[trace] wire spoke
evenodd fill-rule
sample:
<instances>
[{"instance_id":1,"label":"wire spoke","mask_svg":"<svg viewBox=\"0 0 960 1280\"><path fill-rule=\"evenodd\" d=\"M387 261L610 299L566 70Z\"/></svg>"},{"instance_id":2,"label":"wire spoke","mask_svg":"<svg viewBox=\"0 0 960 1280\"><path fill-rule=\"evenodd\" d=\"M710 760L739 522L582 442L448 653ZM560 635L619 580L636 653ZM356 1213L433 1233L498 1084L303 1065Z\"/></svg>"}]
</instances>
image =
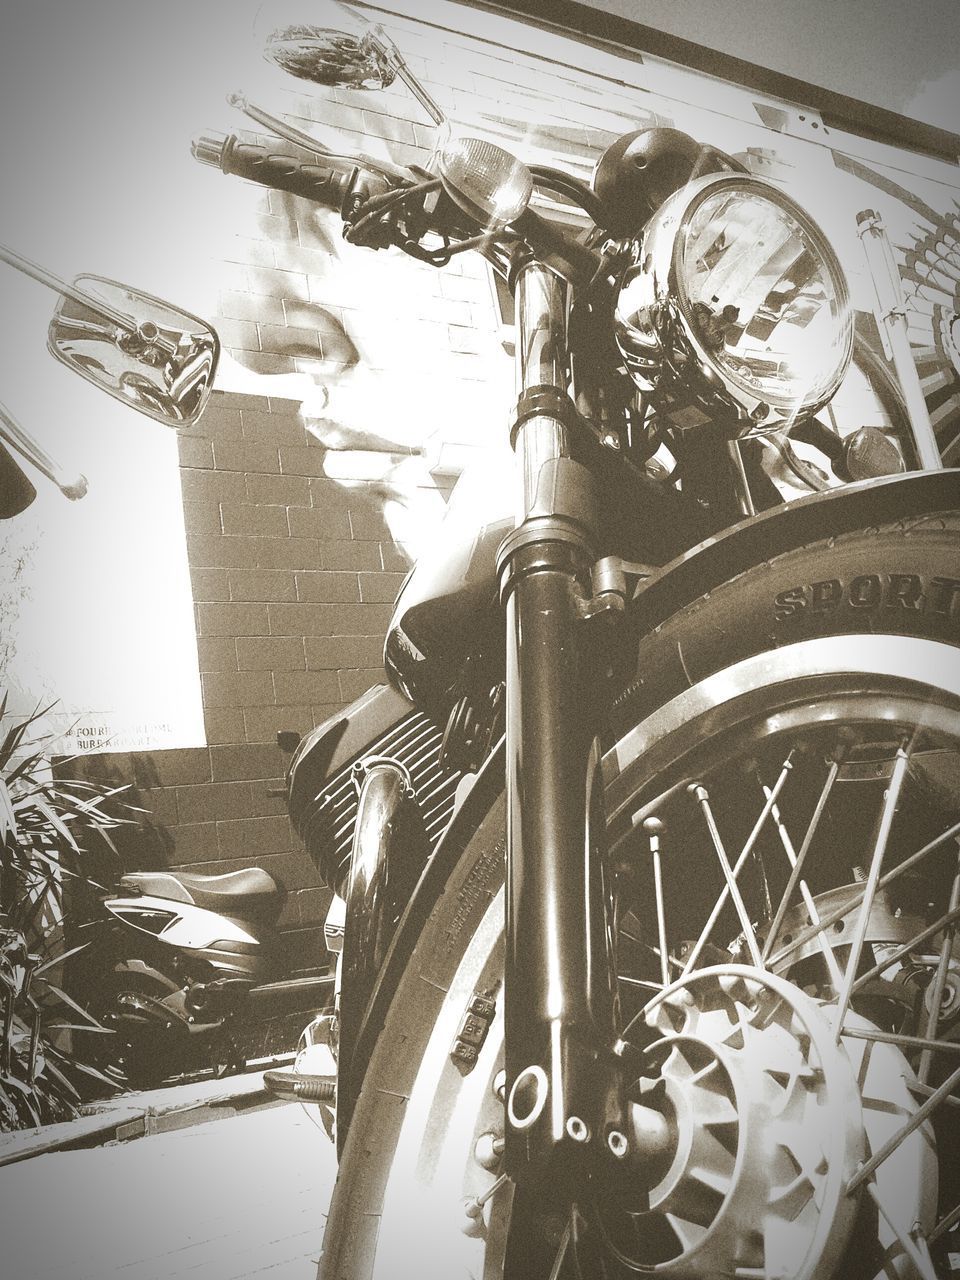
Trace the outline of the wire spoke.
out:
<instances>
[{"instance_id":1,"label":"wire spoke","mask_svg":"<svg viewBox=\"0 0 960 1280\"><path fill-rule=\"evenodd\" d=\"M754 964L758 968L764 967L752 922L736 881L736 872L732 869L709 803L709 792L700 784L691 784L689 789L699 804L726 882L726 889L734 905ZM684 968L684 975L689 972L699 953L695 947ZM713 924L709 921L697 945L702 946ZM741 854L737 864L737 872L742 867L746 855ZM717 905L711 915L711 921L720 913ZM725 899L721 893L720 907ZM747 855L751 847L748 842Z\"/></svg>"},{"instance_id":2,"label":"wire spoke","mask_svg":"<svg viewBox=\"0 0 960 1280\"><path fill-rule=\"evenodd\" d=\"M665 906L664 901L660 842L663 824L657 818L649 818L645 824L649 838L649 844L653 867L655 902L657 916L658 942L662 983L665 988L670 983Z\"/></svg>"},{"instance_id":3,"label":"wire spoke","mask_svg":"<svg viewBox=\"0 0 960 1280\"><path fill-rule=\"evenodd\" d=\"M951 887L947 916L951 917L944 927L944 935L936 974L934 980L926 1029L927 1039L935 1039L937 1026L939 1021L956 931L956 920L960 903L960 857L958 857L957 868ZM928 1080L932 1058L931 1051L925 1050L921 1055L918 1070L918 1077L924 1084Z\"/></svg>"},{"instance_id":4,"label":"wire spoke","mask_svg":"<svg viewBox=\"0 0 960 1280\"><path fill-rule=\"evenodd\" d=\"M818 928L817 939L835 990L839 990L842 979L841 971L834 952L822 930L818 909L806 880L801 878L797 881L805 907L812 925ZM797 866L799 858L782 818L778 806L773 802L772 811L773 819L786 855L792 870ZM770 789L764 786L766 796L771 797Z\"/></svg>"},{"instance_id":5,"label":"wire spoke","mask_svg":"<svg viewBox=\"0 0 960 1280\"><path fill-rule=\"evenodd\" d=\"M833 760L799 851L792 866L791 874L768 933L763 953L763 961L768 961L794 892L801 876L808 852L811 847L824 810L828 801L841 766L839 760Z\"/></svg>"},{"instance_id":6,"label":"wire spoke","mask_svg":"<svg viewBox=\"0 0 960 1280\"><path fill-rule=\"evenodd\" d=\"M905 1232L901 1229L889 1213L875 1183L871 1183L868 1188L869 1193L874 1201L880 1214L894 1233L904 1250L924 1280L938 1280L926 1244L922 1247Z\"/></svg>"},{"instance_id":7,"label":"wire spoke","mask_svg":"<svg viewBox=\"0 0 960 1280\"><path fill-rule=\"evenodd\" d=\"M883 861L910 755L902 744L897 752L896 760L890 781L883 800L877 834L859 915L857 921L839 999L835 1033L838 1042L847 1012L877 890Z\"/></svg>"},{"instance_id":8,"label":"wire spoke","mask_svg":"<svg viewBox=\"0 0 960 1280\"><path fill-rule=\"evenodd\" d=\"M721 845L717 850L725 872L726 882L699 937L685 963L682 975L688 974L699 957L710 936L731 891L731 880L735 882L752 851L767 820L776 808L776 801L792 769L792 750L784 761L777 781L772 789L765 788L766 802L731 871ZM719 840L711 815L706 821L716 848ZM738 911L742 924L746 913L741 899ZM758 952L754 962L762 968L762 961ZM665 975L663 984L667 985L668 979Z\"/></svg>"},{"instance_id":9,"label":"wire spoke","mask_svg":"<svg viewBox=\"0 0 960 1280\"><path fill-rule=\"evenodd\" d=\"M928 1236L928 1244L932 1244L959 1222L960 1222L960 1204L958 1204L935 1226Z\"/></svg>"},{"instance_id":10,"label":"wire spoke","mask_svg":"<svg viewBox=\"0 0 960 1280\"><path fill-rule=\"evenodd\" d=\"M944 928L951 929L960 917L960 904L955 906L933 923L888 954L878 963L857 978L853 985L851 994L855 994L870 982L910 952L915 950L918 945ZM928 1036L932 1036L932 1031L928 1030Z\"/></svg>"},{"instance_id":11,"label":"wire spoke","mask_svg":"<svg viewBox=\"0 0 960 1280\"><path fill-rule=\"evenodd\" d=\"M883 889L910 870L949 839L960 835L960 821L953 824L923 847L880 878L877 887L878 892ZM802 947L817 934L817 925L799 932L792 940L773 956L770 962L772 966L776 968ZM820 928L827 928L848 914L863 901L864 894L862 890L858 895L821 917Z\"/></svg>"},{"instance_id":12,"label":"wire spoke","mask_svg":"<svg viewBox=\"0 0 960 1280\"><path fill-rule=\"evenodd\" d=\"M904 1048L947 1052L960 1054L960 1043L943 1040L931 1040L921 1037L895 1032L886 1032L879 1029L848 1026L843 1029L843 1037L889 1044Z\"/></svg>"},{"instance_id":13,"label":"wire spoke","mask_svg":"<svg viewBox=\"0 0 960 1280\"><path fill-rule=\"evenodd\" d=\"M568 1218L562 1235L559 1242L557 1253L549 1274L548 1280L558 1280L566 1255L571 1239L571 1220Z\"/></svg>"},{"instance_id":14,"label":"wire spoke","mask_svg":"<svg viewBox=\"0 0 960 1280\"><path fill-rule=\"evenodd\" d=\"M905 1139L923 1124L926 1119L939 1103L951 1094L960 1080L960 1068L957 1068L927 1099L912 1115L910 1119L894 1134L863 1164L849 1181L846 1189L848 1195L853 1193L866 1181L871 1178L876 1169L899 1148Z\"/></svg>"}]
</instances>

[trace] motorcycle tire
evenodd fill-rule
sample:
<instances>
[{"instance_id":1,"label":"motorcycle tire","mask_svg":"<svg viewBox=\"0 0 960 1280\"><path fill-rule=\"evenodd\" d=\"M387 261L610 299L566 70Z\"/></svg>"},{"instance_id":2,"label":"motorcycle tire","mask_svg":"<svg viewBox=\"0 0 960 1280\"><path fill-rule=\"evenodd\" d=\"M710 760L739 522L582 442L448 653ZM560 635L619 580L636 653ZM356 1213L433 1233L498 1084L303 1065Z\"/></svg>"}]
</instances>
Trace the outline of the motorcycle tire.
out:
<instances>
[{"instance_id":1,"label":"motorcycle tire","mask_svg":"<svg viewBox=\"0 0 960 1280\"><path fill-rule=\"evenodd\" d=\"M501 1175L497 1140L504 1132L502 1061L503 795L480 822L416 945L369 1063L343 1154L320 1261L320 1280L438 1280L455 1275L481 1280L776 1275L805 1279L950 1276L960 1180L949 1155L958 1139L960 976L953 939L960 913L960 516L950 511L878 527L790 550L687 605L639 642L636 675L616 701L604 766L610 846L633 902L618 922L623 1031L641 1076L659 1079L672 1145L644 1174L626 1164L622 1188L563 1213ZM476 991L497 993L497 1011L475 1064L465 1068L452 1053L469 1002ZM650 840L660 839L658 892Z\"/></svg>"},{"instance_id":2,"label":"motorcycle tire","mask_svg":"<svg viewBox=\"0 0 960 1280\"><path fill-rule=\"evenodd\" d=\"M112 1035L96 1037L99 1053L96 1066L121 1089L147 1090L203 1076L221 1078L243 1067L242 1057L227 1027L222 1025L194 1037L171 1016L169 1027L149 1015L137 1016L137 1000L159 1002L181 987L179 982L146 965L121 963L113 969L104 985L96 1017Z\"/></svg>"}]
</instances>

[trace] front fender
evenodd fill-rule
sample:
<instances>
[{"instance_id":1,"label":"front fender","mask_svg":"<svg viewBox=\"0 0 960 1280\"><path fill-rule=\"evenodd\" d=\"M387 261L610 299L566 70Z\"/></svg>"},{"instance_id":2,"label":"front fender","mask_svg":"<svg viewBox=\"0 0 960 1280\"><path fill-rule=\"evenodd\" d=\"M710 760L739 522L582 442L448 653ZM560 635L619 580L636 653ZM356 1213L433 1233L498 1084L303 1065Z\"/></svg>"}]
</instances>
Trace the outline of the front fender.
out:
<instances>
[{"instance_id":1,"label":"front fender","mask_svg":"<svg viewBox=\"0 0 960 1280\"><path fill-rule=\"evenodd\" d=\"M804 544L866 528L960 506L960 470L915 472L869 480L796 500L749 518L690 549L646 578L629 607L630 621L637 632L651 630L687 604L758 564Z\"/></svg>"}]
</instances>

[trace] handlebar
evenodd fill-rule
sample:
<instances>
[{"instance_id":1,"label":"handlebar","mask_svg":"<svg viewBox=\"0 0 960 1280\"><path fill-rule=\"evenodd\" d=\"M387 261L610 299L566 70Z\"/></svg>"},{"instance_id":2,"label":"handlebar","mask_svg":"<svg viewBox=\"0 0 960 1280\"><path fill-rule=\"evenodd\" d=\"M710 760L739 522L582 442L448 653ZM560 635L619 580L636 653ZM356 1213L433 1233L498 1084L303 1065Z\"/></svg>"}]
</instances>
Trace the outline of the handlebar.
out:
<instances>
[{"instance_id":1,"label":"handlebar","mask_svg":"<svg viewBox=\"0 0 960 1280\"><path fill-rule=\"evenodd\" d=\"M325 162L319 158L309 160L256 143L243 142L234 135L202 134L194 139L191 148L193 156L201 162L218 168L225 174L243 177L268 187L304 197L335 211L342 212L354 190L360 170L355 166L332 159Z\"/></svg>"}]
</instances>

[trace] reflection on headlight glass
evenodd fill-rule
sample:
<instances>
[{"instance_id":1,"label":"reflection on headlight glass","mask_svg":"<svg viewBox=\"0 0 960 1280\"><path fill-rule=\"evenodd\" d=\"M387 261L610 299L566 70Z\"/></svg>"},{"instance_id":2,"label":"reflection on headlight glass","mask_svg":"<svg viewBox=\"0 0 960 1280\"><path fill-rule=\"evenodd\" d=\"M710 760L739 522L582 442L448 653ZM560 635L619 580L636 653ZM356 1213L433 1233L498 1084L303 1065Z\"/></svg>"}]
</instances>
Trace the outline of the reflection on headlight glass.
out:
<instances>
[{"instance_id":1,"label":"reflection on headlight glass","mask_svg":"<svg viewBox=\"0 0 960 1280\"><path fill-rule=\"evenodd\" d=\"M682 306L695 335L722 371L742 388L775 405L801 408L819 401L830 389L848 354L852 321L844 288L809 233L789 211L761 194L720 190L704 199L687 222L677 264Z\"/></svg>"}]
</instances>

